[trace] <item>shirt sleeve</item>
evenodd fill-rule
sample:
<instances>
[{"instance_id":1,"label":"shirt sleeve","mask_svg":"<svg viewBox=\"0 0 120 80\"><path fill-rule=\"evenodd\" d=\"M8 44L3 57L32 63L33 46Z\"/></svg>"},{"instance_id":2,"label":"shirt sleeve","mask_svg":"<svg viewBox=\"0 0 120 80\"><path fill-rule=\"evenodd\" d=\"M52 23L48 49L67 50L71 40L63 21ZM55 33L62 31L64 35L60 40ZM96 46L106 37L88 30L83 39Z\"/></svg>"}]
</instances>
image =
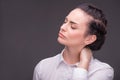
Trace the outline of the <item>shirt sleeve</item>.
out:
<instances>
[{"instance_id":1,"label":"shirt sleeve","mask_svg":"<svg viewBox=\"0 0 120 80\"><path fill-rule=\"evenodd\" d=\"M107 68L105 69L101 69L95 72L90 76L89 80L113 80L114 74L114 70L111 68Z\"/></svg>"},{"instance_id":2,"label":"shirt sleeve","mask_svg":"<svg viewBox=\"0 0 120 80\"><path fill-rule=\"evenodd\" d=\"M40 62L35 66L33 76L33 80L41 80L41 72L42 70L41 69L42 65L41 67L41 62Z\"/></svg>"},{"instance_id":3,"label":"shirt sleeve","mask_svg":"<svg viewBox=\"0 0 120 80\"><path fill-rule=\"evenodd\" d=\"M33 74L33 80L40 80L39 77L39 75L36 69L36 67Z\"/></svg>"},{"instance_id":4,"label":"shirt sleeve","mask_svg":"<svg viewBox=\"0 0 120 80\"><path fill-rule=\"evenodd\" d=\"M87 79L88 73L88 71L86 69L80 68L74 68L73 75L73 80L89 80Z\"/></svg>"},{"instance_id":5,"label":"shirt sleeve","mask_svg":"<svg viewBox=\"0 0 120 80\"><path fill-rule=\"evenodd\" d=\"M73 80L113 80L114 75L114 71L113 68L105 68L107 69L103 68L105 69L100 69L96 71L90 75L88 77L88 71L86 69L80 68L75 68L73 72Z\"/></svg>"}]
</instances>

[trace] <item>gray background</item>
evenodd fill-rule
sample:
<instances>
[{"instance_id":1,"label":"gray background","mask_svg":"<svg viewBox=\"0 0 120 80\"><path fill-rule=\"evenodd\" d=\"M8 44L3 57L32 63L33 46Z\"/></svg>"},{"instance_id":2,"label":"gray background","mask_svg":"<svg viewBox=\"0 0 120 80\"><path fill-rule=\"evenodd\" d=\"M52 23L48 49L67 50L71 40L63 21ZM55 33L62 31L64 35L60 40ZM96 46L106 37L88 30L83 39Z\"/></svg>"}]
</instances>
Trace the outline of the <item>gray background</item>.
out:
<instances>
[{"instance_id":1,"label":"gray background","mask_svg":"<svg viewBox=\"0 0 120 80\"><path fill-rule=\"evenodd\" d=\"M63 46L59 45L57 41L57 35L60 26L64 20L64 18L68 13L71 9L75 8L79 3L84 2L90 2L96 5L102 9L106 15L109 24L108 25L108 32L107 39L103 47L100 51L95 52L95 56L102 61L106 62L112 66L114 68L115 72L115 76L114 80L119 80L120 76L120 47L119 48L120 40L120 20L119 22L120 16L120 1L118 0L1 0L0 3L0 80L32 80L33 71L35 66L40 60L45 58L48 57L53 56L57 54L62 50Z\"/></svg>"}]
</instances>

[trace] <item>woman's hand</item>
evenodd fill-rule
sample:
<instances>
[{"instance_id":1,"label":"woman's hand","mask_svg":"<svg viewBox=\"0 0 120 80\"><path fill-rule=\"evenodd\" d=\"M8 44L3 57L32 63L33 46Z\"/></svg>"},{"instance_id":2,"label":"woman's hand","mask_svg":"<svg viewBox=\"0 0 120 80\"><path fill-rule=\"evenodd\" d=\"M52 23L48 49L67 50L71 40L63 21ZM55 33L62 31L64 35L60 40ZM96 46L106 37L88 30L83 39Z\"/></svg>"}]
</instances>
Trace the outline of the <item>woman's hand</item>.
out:
<instances>
[{"instance_id":1,"label":"woman's hand","mask_svg":"<svg viewBox=\"0 0 120 80\"><path fill-rule=\"evenodd\" d=\"M83 49L80 54L80 62L78 66L78 67L83 68L87 70L88 70L90 61L91 61L92 53L92 51L88 48L83 48Z\"/></svg>"}]
</instances>

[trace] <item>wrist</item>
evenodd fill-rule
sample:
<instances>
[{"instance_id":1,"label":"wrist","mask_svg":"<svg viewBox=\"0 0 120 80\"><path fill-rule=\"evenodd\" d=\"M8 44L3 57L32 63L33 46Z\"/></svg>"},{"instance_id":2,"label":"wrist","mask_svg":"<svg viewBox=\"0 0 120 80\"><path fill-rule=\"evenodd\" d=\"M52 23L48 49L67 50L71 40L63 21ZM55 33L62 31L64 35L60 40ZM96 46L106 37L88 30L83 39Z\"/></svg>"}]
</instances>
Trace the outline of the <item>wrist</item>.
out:
<instances>
[{"instance_id":1,"label":"wrist","mask_svg":"<svg viewBox=\"0 0 120 80\"><path fill-rule=\"evenodd\" d=\"M80 62L77 67L79 68L83 68L87 70L88 70L89 66L89 62L88 61L86 62Z\"/></svg>"}]
</instances>

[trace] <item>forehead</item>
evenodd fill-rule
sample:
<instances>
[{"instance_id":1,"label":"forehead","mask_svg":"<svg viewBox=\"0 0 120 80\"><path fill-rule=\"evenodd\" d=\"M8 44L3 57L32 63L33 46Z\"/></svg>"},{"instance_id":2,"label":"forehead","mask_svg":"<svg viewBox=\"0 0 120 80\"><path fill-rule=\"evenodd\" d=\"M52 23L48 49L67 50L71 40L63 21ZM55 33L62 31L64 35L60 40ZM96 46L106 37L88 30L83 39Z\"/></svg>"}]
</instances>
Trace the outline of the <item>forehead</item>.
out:
<instances>
[{"instance_id":1,"label":"forehead","mask_svg":"<svg viewBox=\"0 0 120 80\"><path fill-rule=\"evenodd\" d=\"M75 8L77 9L72 10L67 16L68 19L76 22L79 24L84 23L88 23L92 18L93 20L92 16L91 16L86 13L81 9Z\"/></svg>"}]
</instances>

